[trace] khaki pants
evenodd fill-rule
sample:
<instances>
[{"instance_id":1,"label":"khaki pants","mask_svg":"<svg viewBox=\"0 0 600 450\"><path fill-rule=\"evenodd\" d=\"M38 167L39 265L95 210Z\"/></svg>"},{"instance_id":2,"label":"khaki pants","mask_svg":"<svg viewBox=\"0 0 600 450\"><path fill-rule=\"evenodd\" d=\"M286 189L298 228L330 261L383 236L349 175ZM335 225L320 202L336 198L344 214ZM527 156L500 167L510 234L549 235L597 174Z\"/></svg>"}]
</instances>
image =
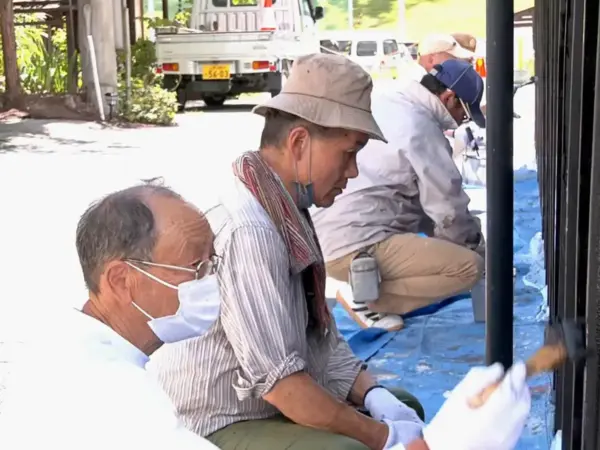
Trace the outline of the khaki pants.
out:
<instances>
[{"instance_id":1,"label":"khaki pants","mask_svg":"<svg viewBox=\"0 0 600 450\"><path fill-rule=\"evenodd\" d=\"M298 425L281 416L275 418L240 422L228 426L208 436L209 440L222 450L355 450L369 450L365 445L353 439L340 435ZM424 410L416 398L402 389L389 389L396 397L415 410L424 421Z\"/></svg>"},{"instance_id":2,"label":"khaki pants","mask_svg":"<svg viewBox=\"0 0 600 450\"><path fill-rule=\"evenodd\" d=\"M382 280L380 288L381 295L378 300L368 305L372 311L393 314L404 314L432 304L452 296L469 291L481 277L484 270L484 259L476 253L464 247L439 239L423 237L415 234L408 233L395 235L366 249L376 256ZM326 266L328 275L340 281L348 282L348 273L351 262L358 252L351 254L330 262Z\"/></svg>"}]
</instances>

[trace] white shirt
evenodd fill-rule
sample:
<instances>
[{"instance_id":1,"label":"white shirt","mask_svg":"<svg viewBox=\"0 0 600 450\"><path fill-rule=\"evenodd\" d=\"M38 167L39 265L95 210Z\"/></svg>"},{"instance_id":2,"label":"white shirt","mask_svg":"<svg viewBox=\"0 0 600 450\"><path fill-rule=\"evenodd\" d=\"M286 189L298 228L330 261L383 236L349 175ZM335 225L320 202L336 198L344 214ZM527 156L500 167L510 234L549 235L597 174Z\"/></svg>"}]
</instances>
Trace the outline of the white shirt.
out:
<instances>
[{"instance_id":1,"label":"white shirt","mask_svg":"<svg viewBox=\"0 0 600 450\"><path fill-rule=\"evenodd\" d=\"M43 342L34 342L25 360L20 363L8 385L5 401L0 406L0 449L5 450L30 450L36 448L59 448L65 450L149 450L211 450L217 447L183 427L175 415L173 405L166 394L144 369L148 357L104 324L76 310L72 310L50 321L47 333L43 334Z\"/></svg>"},{"instance_id":2,"label":"white shirt","mask_svg":"<svg viewBox=\"0 0 600 450\"><path fill-rule=\"evenodd\" d=\"M462 186L462 178L453 160L451 147L444 135L444 130L456 127L456 123L440 100L415 80L398 83L395 89L390 86L372 92L372 113L390 143L372 140L357 155L359 174L357 178L350 179L344 192L336 198L332 206L311 211L325 260L329 262L384 240L395 234L423 232L465 246L477 241L481 230L479 222L470 213L468 207L470 200Z\"/></svg>"}]
</instances>

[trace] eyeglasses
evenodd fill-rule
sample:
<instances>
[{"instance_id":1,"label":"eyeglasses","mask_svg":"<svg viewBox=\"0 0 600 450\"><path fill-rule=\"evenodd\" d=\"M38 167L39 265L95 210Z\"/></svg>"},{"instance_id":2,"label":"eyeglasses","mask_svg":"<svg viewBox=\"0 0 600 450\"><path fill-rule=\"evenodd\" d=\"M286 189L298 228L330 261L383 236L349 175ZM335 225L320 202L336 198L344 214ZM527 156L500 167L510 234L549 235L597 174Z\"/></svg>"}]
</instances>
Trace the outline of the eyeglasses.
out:
<instances>
[{"instance_id":1,"label":"eyeglasses","mask_svg":"<svg viewBox=\"0 0 600 450\"><path fill-rule=\"evenodd\" d=\"M156 267L192 273L193 273L196 281L206 276L215 274L218 269L220 259L219 255L214 254L209 259L201 261L197 264L195 268L177 266L173 265L157 263L139 260L129 259L127 261L132 263L141 264L152 267Z\"/></svg>"},{"instance_id":2,"label":"eyeglasses","mask_svg":"<svg viewBox=\"0 0 600 450\"><path fill-rule=\"evenodd\" d=\"M472 121L473 119L473 117L471 113L470 108L467 103L466 103L461 99L457 97L459 101L460 102L465 114L465 121Z\"/></svg>"}]
</instances>

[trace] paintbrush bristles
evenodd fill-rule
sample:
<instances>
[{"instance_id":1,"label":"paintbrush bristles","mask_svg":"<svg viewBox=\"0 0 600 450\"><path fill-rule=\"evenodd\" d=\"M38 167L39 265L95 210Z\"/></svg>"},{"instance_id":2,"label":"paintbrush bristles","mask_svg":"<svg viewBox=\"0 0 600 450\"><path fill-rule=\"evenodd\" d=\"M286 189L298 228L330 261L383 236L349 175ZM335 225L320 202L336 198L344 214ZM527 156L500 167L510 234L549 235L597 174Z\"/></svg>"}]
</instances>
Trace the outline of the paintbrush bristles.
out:
<instances>
[{"instance_id":1,"label":"paintbrush bristles","mask_svg":"<svg viewBox=\"0 0 600 450\"><path fill-rule=\"evenodd\" d=\"M563 344L557 344L555 345L547 345L538 350L526 363L527 375L529 377L545 372L551 372L563 364L567 358L567 351Z\"/></svg>"},{"instance_id":2,"label":"paintbrush bristles","mask_svg":"<svg viewBox=\"0 0 600 450\"><path fill-rule=\"evenodd\" d=\"M567 360L567 351L564 345L560 344L554 345L547 345L539 349L526 363L526 370L528 378L544 372L550 372L561 366ZM479 395L475 396L468 401L471 408L477 408L482 406L499 386L500 382L491 385L484 389Z\"/></svg>"}]
</instances>

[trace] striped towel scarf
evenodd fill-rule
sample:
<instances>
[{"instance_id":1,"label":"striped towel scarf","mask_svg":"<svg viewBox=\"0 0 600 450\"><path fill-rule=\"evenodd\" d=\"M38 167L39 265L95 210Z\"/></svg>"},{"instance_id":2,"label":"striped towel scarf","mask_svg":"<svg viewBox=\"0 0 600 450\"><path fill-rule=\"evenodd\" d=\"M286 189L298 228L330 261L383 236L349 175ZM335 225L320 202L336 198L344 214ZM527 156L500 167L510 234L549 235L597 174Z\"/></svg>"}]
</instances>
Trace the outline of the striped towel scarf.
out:
<instances>
[{"instance_id":1,"label":"striped towel scarf","mask_svg":"<svg viewBox=\"0 0 600 450\"><path fill-rule=\"evenodd\" d=\"M307 211L304 219L289 193L257 151L251 151L243 154L233 163L233 171L236 176L254 196L265 210L277 228L285 243L290 256L290 265L292 273L296 275L308 269L312 272L312 283L304 283L305 287L309 317L309 328L318 328L325 333L330 324L331 314L326 302L325 293L326 273L322 254L310 216ZM307 284L312 288L313 292L307 291Z\"/></svg>"}]
</instances>

